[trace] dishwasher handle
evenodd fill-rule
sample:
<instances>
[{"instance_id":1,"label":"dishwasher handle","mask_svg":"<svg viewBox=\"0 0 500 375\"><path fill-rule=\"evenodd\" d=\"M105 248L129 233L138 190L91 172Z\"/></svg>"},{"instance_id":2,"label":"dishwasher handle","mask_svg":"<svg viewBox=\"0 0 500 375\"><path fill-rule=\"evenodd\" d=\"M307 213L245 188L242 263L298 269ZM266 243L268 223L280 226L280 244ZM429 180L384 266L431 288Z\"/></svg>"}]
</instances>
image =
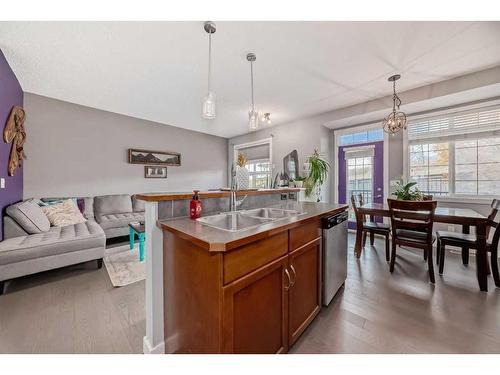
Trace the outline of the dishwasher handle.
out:
<instances>
[{"instance_id":1,"label":"dishwasher handle","mask_svg":"<svg viewBox=\"0 0 500 375\"><path fill-rule=\"evenodd\" d=\"M348 211L344 211L344 212L338 214L323 218L322 221L322 229L329 229L347 220L348 220Z\"/></svg>"}]
</instances>

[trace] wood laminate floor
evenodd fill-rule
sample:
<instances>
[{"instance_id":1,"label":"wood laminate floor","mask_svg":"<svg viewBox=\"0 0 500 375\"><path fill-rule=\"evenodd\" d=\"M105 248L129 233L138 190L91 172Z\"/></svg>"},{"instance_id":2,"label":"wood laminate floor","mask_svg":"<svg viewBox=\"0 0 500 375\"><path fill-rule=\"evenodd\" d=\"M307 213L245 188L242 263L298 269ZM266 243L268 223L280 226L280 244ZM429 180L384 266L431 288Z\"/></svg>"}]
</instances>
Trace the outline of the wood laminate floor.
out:
<instances>
[{"instance_id":1,"label":"wood laminate floor","mask_svg":"<svg viewBox=\"0 0 500 375\"><path fill-rule=\"evenodd\" d=\"M490 291L485 293L478 292L473 256L469 267L462 266L460 255L447 253L444 277L437 276L435 287L428 283L426 263L419 251L400 250L394 274L389 273L381 239L376 241L377 250L367 246L359 260L352 255L353 236L349 235L349 265L347 284L328 308L324 308L316 319L292 348L290 353L500 353L500 289L495 289L491 277L489 281ZM142 353L142 339L145 332L144 281L120 288L113 288L104 267L97 271L94 262L83 264L21 278L9 283L6 294L0 297L0 353Z\"/></svg>"}]
</instances>

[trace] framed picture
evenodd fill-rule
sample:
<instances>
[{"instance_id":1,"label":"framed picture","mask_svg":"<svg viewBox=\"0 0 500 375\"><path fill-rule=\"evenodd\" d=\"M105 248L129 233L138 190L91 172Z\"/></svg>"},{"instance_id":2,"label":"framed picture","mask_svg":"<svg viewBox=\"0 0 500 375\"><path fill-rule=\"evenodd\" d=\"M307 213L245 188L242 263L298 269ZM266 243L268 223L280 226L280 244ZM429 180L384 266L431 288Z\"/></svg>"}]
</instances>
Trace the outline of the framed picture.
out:
<instances>
[{"instance_id":1,"label":"framed picture","mask_svg":"<svg viewBox=\"0 0 500 375\"><path fill-rule=\"evenodd\" d=\"M145 166L144 168L145 174L145 178L167 178L167 167L153 166Z\"/></svg>"},{"instance_id":2,"label":"framed picture","mask_svg":"<svg viewBox=\"0 0 500 375\"><path fill-rule=\"evenodd\" d=\"M140 150L138 149L128 149L128 155L129 163L134 164L150 164L172 166L181 166L181 154L176 152Z\"/></svg>"}]
</instances>

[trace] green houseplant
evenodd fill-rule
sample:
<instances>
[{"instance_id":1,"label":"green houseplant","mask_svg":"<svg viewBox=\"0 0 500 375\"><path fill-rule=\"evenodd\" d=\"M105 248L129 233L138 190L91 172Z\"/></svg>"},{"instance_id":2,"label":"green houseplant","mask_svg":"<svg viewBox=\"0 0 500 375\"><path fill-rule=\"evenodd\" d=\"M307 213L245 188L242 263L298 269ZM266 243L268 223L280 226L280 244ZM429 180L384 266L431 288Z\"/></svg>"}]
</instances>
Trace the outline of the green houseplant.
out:
<instances>
[{"instance_id":1,"label":"green houseplant","mask_svg":"<svg viewBox=\"0 0 500 375\"><path fill-rule=\"evenodd\" d=\"M423 194L416 185L416 182L411 182L404 184L398 181L396 189L392 194L396 196L397 199L401 200L405 200L418 201L423 199Z\"/></svg>"},{"instance_id":2,"label":"green houseplant","mask_svg":"<svg viewBox=\"0 0 500 375\"><path fill-rule=\"evenodd\" d=\"M321 192L321 186L327 179L328 173L330 166L329 162L321 158L320 154L318 152L316 148L313 154L306 159L309 165L309 174L305 182L305 193L307 197L311 196L314 190L316 190L317 200L319 203Z\"/></svg>"},{"instance_id":3,"label":"green houseplant","mask_svg":"<svg viewBox=\"0 0 500 375\"><path fill-rule=\"evenodd\" d=\"M302 187L304 182L306 179L306 178L301 176L297 176L291 181L293 181L296 187L300 188Z\"/></svg>"}]
</instances>

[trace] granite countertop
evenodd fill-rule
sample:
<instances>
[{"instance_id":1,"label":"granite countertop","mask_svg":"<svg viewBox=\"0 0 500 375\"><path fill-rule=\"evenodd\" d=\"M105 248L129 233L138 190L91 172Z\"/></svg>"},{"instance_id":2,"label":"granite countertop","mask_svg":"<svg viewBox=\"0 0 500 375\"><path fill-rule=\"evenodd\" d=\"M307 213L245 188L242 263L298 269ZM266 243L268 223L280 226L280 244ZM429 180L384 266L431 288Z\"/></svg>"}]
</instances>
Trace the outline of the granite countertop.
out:
<instances>
[{"instance_id":1,"label":"granite countertop","mask_svg":"<svg viewBox=\"0 0 500 375\"><path fill-rule=\"evenodd\" d=\"M293 217L273 221L250 229L237 232L232 232L210 227L188 218L181 218L166 220L157 220L157 226L162 230L171 232L182 238L192 242L204 249L213 252L224 252L258 240L298 226L302 223L317 217L321 217L336 213L341 212L349 207L345 204L335 204L304 202L299 202L293 208L306 213Z\"/></svg>"},{"instance_id":2,"label":"granite countertop","mask_svg":"<svg viewBox=\"0 0 500 375\"><path fill-rule=\"evenodd\" d=\"M150 193L136 194L136 198L140 200L153 202L158 201L180 200L185 199L191 199L193 195L193 192L159 192L155 193ZM275 189L262 189L240 190L236 192L237 196L248 195L256 195L276 193L280 193L297 192L301 190L298 188L279 188ZM199 191L199 198L214 198L227 197L231 194L229 190L216 190L212 191Z\"/></svg>"}]
</instances>

